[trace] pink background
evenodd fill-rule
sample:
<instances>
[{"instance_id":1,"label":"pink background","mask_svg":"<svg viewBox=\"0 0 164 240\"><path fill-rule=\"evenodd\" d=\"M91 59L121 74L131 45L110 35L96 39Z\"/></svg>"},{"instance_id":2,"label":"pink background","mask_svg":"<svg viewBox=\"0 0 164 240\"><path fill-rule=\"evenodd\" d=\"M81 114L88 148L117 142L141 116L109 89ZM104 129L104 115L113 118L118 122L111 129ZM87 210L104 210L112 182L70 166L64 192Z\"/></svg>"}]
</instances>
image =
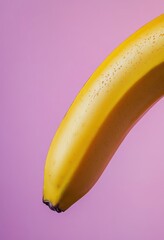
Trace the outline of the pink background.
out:
<instances>
[{"instance_id":1,"label":"pink background","mask_svg":"<svg viewBox=\"0 0 164 240\"><path fill-rule=\"evenodd\" d=\"M82 86L95 69L114 48L138 28L164 11L164 0L140 0L136 1L128 0L123 1L119 0L86 0L80 1L68 0L0 0L0 107L1 111L0 132L0 153L1 163L0 186L1 193L0 208L0 239L4 240L15 239L19 240L48 239L65 240L63 239L77 240L88 239L102 240L110 239L115 240L164 239L164 124L164 99L151 109L132 130L120 147L102 176L93 189L83 198L64 213L58 214L48 209L42 202L43 169L46 156L51 140L62 118L78 92Z\"/></svg>"}]
</instances>

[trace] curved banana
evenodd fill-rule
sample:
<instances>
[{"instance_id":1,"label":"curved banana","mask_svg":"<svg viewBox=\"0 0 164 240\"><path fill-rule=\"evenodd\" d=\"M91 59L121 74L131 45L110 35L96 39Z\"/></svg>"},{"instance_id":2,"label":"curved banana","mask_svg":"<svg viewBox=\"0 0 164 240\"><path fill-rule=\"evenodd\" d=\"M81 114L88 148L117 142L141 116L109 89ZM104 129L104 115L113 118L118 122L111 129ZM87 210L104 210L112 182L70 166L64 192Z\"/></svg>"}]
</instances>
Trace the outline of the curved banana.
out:
<instances>
[{"instance_id":1,"label":"curved banana","mask_svg":"<svg viewBox=\"0 0 164 240\"><path fill-rule=\"evenodd\" d=\"M52 210L56 210L57 212L64 211L89 191L96 182L109 162L118 147L132 127L147 110L157 101L164 96L164 15L161 15L144 26L132 35L110 54L105 60L97 69L85 84L71 106L58 129L51 144L46 160L44 176L43 202L49 206Z\"/></svg>"}]
</instances>

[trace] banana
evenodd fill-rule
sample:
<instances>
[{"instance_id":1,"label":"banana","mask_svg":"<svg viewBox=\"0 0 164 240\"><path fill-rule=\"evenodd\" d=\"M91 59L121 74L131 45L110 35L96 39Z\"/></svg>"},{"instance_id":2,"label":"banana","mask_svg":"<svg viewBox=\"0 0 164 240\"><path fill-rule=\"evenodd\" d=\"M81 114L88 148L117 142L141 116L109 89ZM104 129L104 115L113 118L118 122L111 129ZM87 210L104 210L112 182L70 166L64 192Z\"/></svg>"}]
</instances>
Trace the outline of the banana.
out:
<instances>
[{"instance_id":1,"label":"banana","mask_svg":"<svg viewBox=\"0 0 164 240\"><path fill-rule=\"evenodd\" d=\"M61 123L53 139L49 149L45 165L44 175L43 198L43 202L48 205L51 209L60 212L66 210L89 191L99 178L119 146L133 126L158 100L164 96L164 13L142 27L132 35L113 51L95 71L83 87L75 99Z\"/></svg>"}]
</instances>

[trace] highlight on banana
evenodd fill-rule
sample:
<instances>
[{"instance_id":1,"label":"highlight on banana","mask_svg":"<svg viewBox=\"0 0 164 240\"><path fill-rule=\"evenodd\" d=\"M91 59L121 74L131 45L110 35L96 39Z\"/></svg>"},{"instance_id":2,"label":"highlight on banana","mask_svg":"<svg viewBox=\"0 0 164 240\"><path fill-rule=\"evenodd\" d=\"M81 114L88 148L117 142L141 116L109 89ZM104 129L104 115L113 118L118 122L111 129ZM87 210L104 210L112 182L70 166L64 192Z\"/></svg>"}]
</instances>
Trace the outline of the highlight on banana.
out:
<instances>
[{"instance_id":1,"label":"highlight on banana","mask_svg":"<svg viewBox=\"0 0 164 240\"><path fill-rule=\"evenodd\" d=\"M53 139L48 152L44 172L43 197L43 202L48 205L51 209L58 212L65 211L88 192L92 188L99 178L108 164L121 143L138 120L160 99L164 96L164 13L145 25L129 37L110 54L95 71L78 94L61 123Z\"/></svg>"}]
</instances>

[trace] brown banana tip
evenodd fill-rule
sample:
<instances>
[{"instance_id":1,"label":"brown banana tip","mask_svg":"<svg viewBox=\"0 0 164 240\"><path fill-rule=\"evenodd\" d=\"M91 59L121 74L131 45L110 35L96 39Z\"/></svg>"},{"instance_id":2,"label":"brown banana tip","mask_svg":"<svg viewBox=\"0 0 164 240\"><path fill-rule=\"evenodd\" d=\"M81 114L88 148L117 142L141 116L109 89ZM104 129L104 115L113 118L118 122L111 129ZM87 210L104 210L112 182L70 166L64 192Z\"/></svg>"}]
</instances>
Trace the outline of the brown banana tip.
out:
<instances>
[{"instance_id":1,"label":"brown banana tip","mask_svg":"<svg viewBox=\"0 0 164 240\"><path fill-rule=\"evenodd\" d=\"M47 205L50 209L59 213L63 211L58 207L60 206L57 205L53 206L51 202L47 200L42 199L43 203Z\"/></svg>"}]
</instances>

